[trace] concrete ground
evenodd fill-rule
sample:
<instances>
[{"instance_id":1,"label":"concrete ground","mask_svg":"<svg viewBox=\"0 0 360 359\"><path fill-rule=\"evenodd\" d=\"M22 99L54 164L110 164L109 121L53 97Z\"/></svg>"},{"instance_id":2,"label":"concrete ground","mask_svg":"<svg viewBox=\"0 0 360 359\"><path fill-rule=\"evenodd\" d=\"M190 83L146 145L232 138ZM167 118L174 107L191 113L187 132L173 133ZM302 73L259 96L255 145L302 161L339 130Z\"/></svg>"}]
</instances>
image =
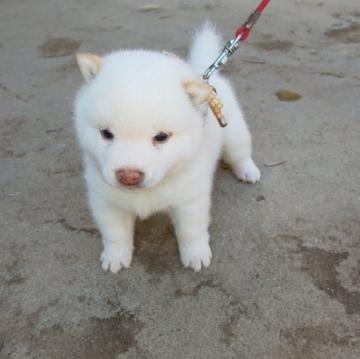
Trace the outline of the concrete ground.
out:
<instances>
[{"instance_id":1,"label":"concrete ground","mask_svg":"<svg viewBox=\"0 0 360 359\"><path fill-rule=\"evenodd\" d=\"M72 99L81 82L72 53L77 50L101 53L120 47L143 47L169 50L184 56L193 30L208 17L214 20L227 39L255 6L258 1L243 0L159 1L160 8L152 11L138 10L145 2L137 0L113 1L1 0L0 5L0 164L0 212L0 358L87 358L277 358L339 358L354 359L360 357L360 71L360 11L358 1L274 0L226 70L239 93L254 139L255 157L263 172L262 182L254 186L241 184L224 168L219 169L215 184L211 233L214 258L210 268L198 274L180 267L172 226L165 216L159 215L137 225L135 258L131 269L115 275L103 272L98 263L101 247L98 233L88 212L81 171L81 157L76 142L71 119ZM280 102L274 93L281 88L291 88L303 96L296 102ZM277 166L267 166L280 161L287 161Z\"/></svg>"}]
</instances>

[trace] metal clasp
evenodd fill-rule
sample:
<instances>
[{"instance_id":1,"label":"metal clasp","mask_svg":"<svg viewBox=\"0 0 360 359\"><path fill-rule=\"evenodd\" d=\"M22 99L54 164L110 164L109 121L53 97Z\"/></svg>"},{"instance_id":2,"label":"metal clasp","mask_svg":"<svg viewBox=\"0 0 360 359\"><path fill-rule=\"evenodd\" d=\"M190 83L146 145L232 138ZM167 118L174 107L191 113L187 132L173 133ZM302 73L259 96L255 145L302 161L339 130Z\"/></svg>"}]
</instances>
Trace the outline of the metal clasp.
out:
<instances>
[{"instance_id":1,"label":"metal clasp","mask_svg":"<svg viewBox=\"0 0 360 359\"><path fill-rule=\"evenodd\" d=\"M227 43L220 54L214 62L210 65L202 76L204 80L208 80L212 74L227 62L229 57L236 51L239 46L239 42L241 41L241 35L238 36L228 41Z\"/></svg>"}]
</instances>

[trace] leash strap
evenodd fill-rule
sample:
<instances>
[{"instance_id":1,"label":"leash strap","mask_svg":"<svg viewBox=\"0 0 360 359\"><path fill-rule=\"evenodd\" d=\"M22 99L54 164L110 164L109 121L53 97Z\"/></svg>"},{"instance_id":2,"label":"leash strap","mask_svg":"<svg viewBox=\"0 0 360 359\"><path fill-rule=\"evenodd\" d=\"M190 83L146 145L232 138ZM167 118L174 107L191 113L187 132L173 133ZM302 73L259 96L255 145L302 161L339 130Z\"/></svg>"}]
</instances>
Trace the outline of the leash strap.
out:
<instances>
[{"instance_id":1,"label":"leash strap","mask_svg":"<svg viewBox=\"0 0 360 359\"><path fill-rule=\"evenodd\" d=\"M244 24L237 28L234 38L228 41L224 48L218 57L206 70L203 75L203 79L207 81L213 73L217 70L227 62L229 57L237 50L241 41L245 41L248 37L252 28L260 16L265 7L269 4L270 0L262 0L258 6L252 14L247 19Z\"/></svg>"},{"instance_id":2,"label":"leash strap","mask_svg":"<svg viewBox=\"0 0 360 359\"><path fill-rule=\"evenodd\" d=\"M207 82L211 75L228 61L228 59L238 48L241 41L245 41L248 37L252 28L260 16L265 7L269 4L270 0L262 0L258 6L253 13L251 13L245 23L238 27L235 33L235 37L228 41L224 48L220 54L214 62L207 68L202 77L206 82ZM220 126L223 127L227 127L227 122L222 113L222 109L223 105L217 95L214 86L207 100L208 104L212 111Z\"/></svg>"}]
</instances>

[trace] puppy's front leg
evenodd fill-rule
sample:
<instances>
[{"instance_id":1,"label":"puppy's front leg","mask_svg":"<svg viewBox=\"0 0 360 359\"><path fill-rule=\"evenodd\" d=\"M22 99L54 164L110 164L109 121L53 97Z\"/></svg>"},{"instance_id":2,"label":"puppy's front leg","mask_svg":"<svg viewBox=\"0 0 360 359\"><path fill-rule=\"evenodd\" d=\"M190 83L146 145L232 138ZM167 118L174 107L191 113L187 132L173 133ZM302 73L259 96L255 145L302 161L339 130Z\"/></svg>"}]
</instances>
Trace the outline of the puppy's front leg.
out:
<instances>
[{"instance_id":1,"label":"puppy's front leg","mask_svg":"<svg viewBox=\"0 0 360 359\"><path fill-rule=\"evenodd\" d=\"M171 210L171 216L174 223L180 252L180 257L182 262L185 267L191 267L196 271L200 271L202 267L208 267L210 264L212 256L211 250L209 244L209 235L208 230L209 222L210 198L207 196L189 203L176 207Z\"/></svg>"},{"instance_id":2,"label":"puppy's front leg","mask_svg":"<svg viewBox=\"0 0 360 359\"><path fill-rule=\"evenodd\" d=\"M105 271L109 270L114 273L118 272L123 267L128 268L131 264L133 249L133 237L135 217L132 213L119 209L113 206L105 200L90 196L90 204L92 209L93 215L102 235L103 246L104 248L100 258L101 266Z\"/></svg>"}]
</instances>

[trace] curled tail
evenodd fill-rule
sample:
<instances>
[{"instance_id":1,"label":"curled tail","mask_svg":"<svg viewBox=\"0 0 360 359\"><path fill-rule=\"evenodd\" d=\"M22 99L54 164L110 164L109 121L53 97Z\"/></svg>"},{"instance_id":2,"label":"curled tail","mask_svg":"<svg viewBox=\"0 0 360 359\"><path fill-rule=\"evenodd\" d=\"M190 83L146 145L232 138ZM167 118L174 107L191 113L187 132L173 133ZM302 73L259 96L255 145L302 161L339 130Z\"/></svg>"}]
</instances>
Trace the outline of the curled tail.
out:
<instances>
[{"instance_id":1,"label":"curled tail","mask_svg":"<svg viewBox=\"0 0 360 359\"><path fill-rule=\"evenodd\" d=\"M188 55L188 59L187 61L193 69L201 75L207 68L216 58L219 54L222 48L222 40L221 36L217 33L214 25L210 22L205 22L199 29L196 33Z\"/></svg>"}]
</instances>

